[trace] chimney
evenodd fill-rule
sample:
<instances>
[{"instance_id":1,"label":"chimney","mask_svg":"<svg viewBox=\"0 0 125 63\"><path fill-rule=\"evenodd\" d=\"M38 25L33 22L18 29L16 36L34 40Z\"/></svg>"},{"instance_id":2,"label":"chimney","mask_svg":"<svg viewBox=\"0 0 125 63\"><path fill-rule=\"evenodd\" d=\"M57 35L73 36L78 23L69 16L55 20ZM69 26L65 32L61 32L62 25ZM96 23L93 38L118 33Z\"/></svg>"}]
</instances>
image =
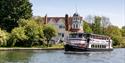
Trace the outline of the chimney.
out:
<instances>
[{"instance_id":1,"label":"chimney","mask_svg":"<svg viewBox=\"0 0 125 63\"><path fill-rule=\"evenodd\" d=\"M44 24L47 24L47 15L46 13L44 20Z\"/></svg>"},{"instance_id":2,"label":"chimney","mask_svg":"<svg viewBox=\"0 0 125 63\"><path fill-rule=\"evenodd\" d=\"M69 18L67 13L65 16L65 27L66 31L69 31Z\"/></svg>"}]
</instances>

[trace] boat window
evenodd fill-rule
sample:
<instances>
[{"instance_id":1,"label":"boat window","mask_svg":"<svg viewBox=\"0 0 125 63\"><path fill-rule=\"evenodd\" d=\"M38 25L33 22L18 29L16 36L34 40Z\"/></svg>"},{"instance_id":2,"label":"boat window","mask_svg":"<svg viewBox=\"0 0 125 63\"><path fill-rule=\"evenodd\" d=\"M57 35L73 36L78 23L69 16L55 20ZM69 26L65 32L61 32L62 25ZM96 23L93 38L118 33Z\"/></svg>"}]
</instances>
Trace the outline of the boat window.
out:
<instances>
[{"instance_id":1,"label":"boat window","mask_svg":"<svg viewBox=\"0 0 125 63\"><path fill-rule=\"evenodd\" d=\"M91 34L84 34L82 35L86 38L91 38Z\"/></svg>"},{"instance_id":2,"label":"boat window","mask_svg":"<svg viewBox=\"0 0 125 63\"><path fill-rule=\"evenodd\" d=\"M93 46L95 45L91 45L91 48L95 47Z\"/></svg>"},{"instance_id":3,"label":"boat window","mask_svg":"<svg viewBox=\"0 0 125 63\"><path fill-rule=\"evenodd\" d=\"M102 48L102 45L100 45L100 48Z\"/></svg>"},{"instance_id":4,"label":"boat window","mask_svg":"<svg viewBox=\"0 0 125 63\"><path fill-rule=\"evenodd\" d=\"M100 48L100 45L98 45L98 48Z\"/></svg>"},{"instance_id":5,"label":"boat window","mask_svg":"<svg viewBox=\"0 0 125 63\"><path fill-rule=\"evenodd\" d=\"M74 34L70 34L69 37L72 38L76 38L76 35Z\"/></svg>"},{"instance_id":6,"label":"boat window","mask_svg":"<svg viewBox=\"0 0 125 63\"><path fill-rule=\"evenodd\" d=\"M79 37L82 38L83 36L83 34L79 34Z\"/></svg>"},{"instance_id":7,"label":"boat window","mask_svg":"<svg viewBox=\"0 0 125 63\"><path fill-rule=\"evenodd\" d=\"M106 45L101 45L93 44L92 43L91 48L106 48Z\"/></svg>"},{"instance_id":8,"label":"boat window","mask_svg":"<svg viewBox=\"0 0 125 63\"><path fill-rule=\"evenodd\" d=\"M100 35L91 34L90 38L98 39L105 40L109 40L110 37L106 36Z\"/></svg>"},{"instance_id":9,"label":"boat window","mask_svg":"<svg viewBox=\"0 0 125 63\"><path fill-rule=\"evenodd\" d=\"M106 45L102 45L102 48L106 48Z\"/></svg>"},{"instance_id":10,"label":"boat window","mask_svg":"<svg viewBox=\"0 0 125 63\"><path fill-rule=\"evenodd\" d=\"M97 48L101 48L99 46L101 45L97 45Z\"/></svg>"},{"instance_id":11,"label":"boat window","mask_svg":"<svg viewBox=\"0 0 125 63\"><path fill-rule=\"evenodd\" d=\"M103 48L104 48L103 44L102 47Z\"/></svg>"},{"instance_id":12,"label":"boat window","mask_svg":"<svg viewBox=\"0 0 125 63\"><path fill-rule=\"evenodd\" d=\"M82 38L83 36L83 34L81 33L79 34L70 34L69 37L72 38Z\"/></svg>"},{"instance_id":13,"label":"boat window","mask_svg":"<svg viewBox=\"0 0 125 63\"><path fill-rule=\"evenodd\" d=\"M97 48L97 45L95 45L94 48Z\"/></svg>"}]
</instances>

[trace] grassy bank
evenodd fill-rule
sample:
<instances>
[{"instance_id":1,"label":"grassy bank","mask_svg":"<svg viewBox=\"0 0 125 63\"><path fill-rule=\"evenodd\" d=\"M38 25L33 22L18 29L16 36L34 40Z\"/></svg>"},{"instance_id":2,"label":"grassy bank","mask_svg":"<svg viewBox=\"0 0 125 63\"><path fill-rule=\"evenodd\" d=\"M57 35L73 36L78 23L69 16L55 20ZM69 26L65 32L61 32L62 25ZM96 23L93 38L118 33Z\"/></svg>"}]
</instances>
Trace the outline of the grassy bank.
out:
<instances>
[{"instance_id":1,"label":"grassy bank","mask_svg":"<svg viewBox=\"0 0 125 63\"><path fill-rule=\"evenodd\" d=\"M27 47L0 47L0 50L63 50L64 49L63 44L56 44L49 46L45 46L43 45L39 46Z\"/></svg>"},{"instance_id":2,"label":"grassy bank","mask_svg":"<svg viewBox=\"0 0 125 63\"><path fill-rule=\"evenodd\" d=\"M64 44L55 44L47 46L46 45L36 46L31 47L33 48L64 48Z\"/></svg>"}]
</instances>

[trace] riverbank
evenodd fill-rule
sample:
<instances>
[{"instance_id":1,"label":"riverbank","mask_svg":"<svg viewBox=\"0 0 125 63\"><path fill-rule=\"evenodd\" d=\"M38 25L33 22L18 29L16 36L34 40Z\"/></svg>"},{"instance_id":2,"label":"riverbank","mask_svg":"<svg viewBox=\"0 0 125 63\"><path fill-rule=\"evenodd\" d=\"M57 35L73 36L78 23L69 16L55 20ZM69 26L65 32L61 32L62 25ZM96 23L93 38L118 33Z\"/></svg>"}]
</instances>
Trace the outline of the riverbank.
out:
<instances>
[{"instance_id":1,"label":"riverbank","mask_svg":"<svg viewBox=\"0 0 125 63\"><path fill-rule=\"evenodd\" d=\"M5 51L18 50L64 50L63 46L62 48L54 48L48 47L50 48L44 48L32 47L28 48L24 47L8 47L10 48L6 47L8 48L4 47L0 47L0 51ZM113 49L118 49L119 47L118 48L116 47Z\"/></svg>"},{"instance_id":2,"label":"riverbank","mask_svg":"<svg viewBox=\"0 0 125 63\"><path fill-rule=\"evenodd\" d=\"M65 48L28 48L16 47L18 48L15 47L13 48L0 48L0 51L4 51L13 50L63 50Z\"/></svg>"},{"instance_id":3,"label":"riverbank","mask_svg":"<svg viewBox=\"0 0 125 63\"><path fill-rule=\"evenodd\" d=\"M44 45L38 46L26 47L0 47L0 51L4 51L13 50L63 50L64 48L64 44L53 44L55 45L47 46L42 46Z\"/></svg>"}]
</instances>

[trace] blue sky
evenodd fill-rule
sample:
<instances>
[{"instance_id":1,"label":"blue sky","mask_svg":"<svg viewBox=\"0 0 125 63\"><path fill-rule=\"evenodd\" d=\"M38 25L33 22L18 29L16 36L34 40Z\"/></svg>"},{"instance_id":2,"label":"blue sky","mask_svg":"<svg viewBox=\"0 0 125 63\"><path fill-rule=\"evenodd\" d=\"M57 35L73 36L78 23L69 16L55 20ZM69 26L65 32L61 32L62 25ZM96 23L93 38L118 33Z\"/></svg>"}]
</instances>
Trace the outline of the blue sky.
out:
<instances>
[{"instance_id":1,"label":"blue sky","mask_svg":"<svg viewBox=\"0 0 125 63\"><path fill-rule=\"evenodd\" d=\"M33 15L36 16L44 16L46 14L49 16L65 16L66 13L70 15L71 17L75 11L76 13L76 6L78 10L77 10L78 12L83 18L89 15L93 15L104 16L109 17L112 24L120 27L124 25L125 25L125 0L30 0L30 1L33 5L32 10L33 8Z\"/></svg>"}]
</instances>

